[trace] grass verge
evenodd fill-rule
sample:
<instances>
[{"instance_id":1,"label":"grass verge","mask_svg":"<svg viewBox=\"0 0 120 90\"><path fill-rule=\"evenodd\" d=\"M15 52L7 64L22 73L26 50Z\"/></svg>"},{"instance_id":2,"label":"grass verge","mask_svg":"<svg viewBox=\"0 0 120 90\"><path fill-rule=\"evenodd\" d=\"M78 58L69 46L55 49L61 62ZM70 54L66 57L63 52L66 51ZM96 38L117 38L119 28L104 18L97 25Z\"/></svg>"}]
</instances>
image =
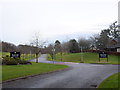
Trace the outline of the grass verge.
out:
<instances>
[{"instance_id":1,"label":"grass verge","mask_svg":"<svg viewBox=\"0 0 120 90\"><path fill-rule=\"evenodd\" d=\"M108 55L108 63L106 58L101 58L99 63L99 54L97 53L84 52L83 54L82 52L82 56L84 63L91 63L106 64L120 64L120 60L118 63L118 61L120 57L120 56ZM63 53L62 57L61 54L57 54L55 55L55 59L56 61L71 62L75 62L80 63L81 61L81 53ZM49 54L47 59L49 60L52 60L51 56Z\"/></svg>"},{"instance_id":2,"label":"grass verge","mask_svg":"<svg viewBox=\"0 0 120 90\"><path fill-rule=\"evenodd\" d=\"M47 72L59 70L64 69L69 67L65 65L52 64L42 63L34 63L33 61L32 65L3 65L2 68L2 81L3 81L16 78L21 77L27 76L30 75L42 74Z\"/></svg>"},{"instance_id":3,"label":"grass verge","mask_svg":"<svg viewBox=\"0 0 120 90\"><path fill-rule=\"evenodd\" d=\"M118 88L118 90L120 90L120 81L119 83L120 72L115 74L114 74L110 76L101 83L98 87L99 88Z\"/></svg>"}]
</instances>

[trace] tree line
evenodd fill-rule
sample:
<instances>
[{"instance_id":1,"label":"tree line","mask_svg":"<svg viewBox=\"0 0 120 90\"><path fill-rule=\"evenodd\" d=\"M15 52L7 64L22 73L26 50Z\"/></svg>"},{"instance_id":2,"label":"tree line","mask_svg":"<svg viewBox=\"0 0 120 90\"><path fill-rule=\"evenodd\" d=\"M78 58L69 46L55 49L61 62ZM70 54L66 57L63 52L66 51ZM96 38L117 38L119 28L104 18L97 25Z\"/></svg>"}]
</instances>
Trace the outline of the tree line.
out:
<instances>
[{"instance_id":1,"label":"tree line","mask_svg":"<svg viewBox=\"0 0 120 90\"><path fill-rule=\"evenodd\" d=\"M14 52L12 51L21 52L23 54L31 54L29 53L33 54L31 53L36 53L36 51L37 47L28 45L22 45L22 44L17 46L11 43L1 41L3 42L1 42L2 48L2 52Z\"/></svg>"},{"instance_id":2,"label":"tree line","mask_svg":"<svg viewBox=\"0 0 120 90\"><path fill-rule=\"evenodd\" d=\"M61 41L57 40L53 43L48 45L49 46L45 46L44 43L39 42L39 39L37 35L35 39L32 43L33 44L26 45L22 45L22 44L17 46L11 43L1 41L3 42L1 42L2 46L2 51L5 52L18 51L22 53L28 54L31 53L31 54L33 53L37 55L39 54L37 53L50 53L52 55L54 50L55 53L61 53L62 55L62 52L72 53L76 53L81 52L81 48L83 50L88 50L92 49L97 50L108 50L108 49L110 46L111 45L110 42L112 39L117 39L119 40L118 43L120 43L120 35L120 31L118 27L117 22L112 23L107 29L105 29L101 30L100 34L97 34L90 37L88 39L84 38L78 38L78 40L74 39L72 39L68 41L64 42L59 42Z\"/></svg>"},{"instance_id":3,"label":"tree line","mask_svg":"<svg viewBox=\"0 0 120 90\"><path fill-rule=\"evenodd\" d=\"M106 29L101 30L100 34L97 34L90 37L88 39L84 38L78 38L78 40L72 39L68 41L64 42L61 43L59 40L56 40L55 43L51 44L49 44L47 48L47 52L52 54L53 51L51 50L55 49L55 53L67 52L68 53L77 53L82 51L80 50L102 50L111 51L111 47L115 44L111 44L112 39L113 40L117 40L117 46L118 44L120 48L120 30L117 24L117 21L113 23Z\"/></svg>"}]
</instances>

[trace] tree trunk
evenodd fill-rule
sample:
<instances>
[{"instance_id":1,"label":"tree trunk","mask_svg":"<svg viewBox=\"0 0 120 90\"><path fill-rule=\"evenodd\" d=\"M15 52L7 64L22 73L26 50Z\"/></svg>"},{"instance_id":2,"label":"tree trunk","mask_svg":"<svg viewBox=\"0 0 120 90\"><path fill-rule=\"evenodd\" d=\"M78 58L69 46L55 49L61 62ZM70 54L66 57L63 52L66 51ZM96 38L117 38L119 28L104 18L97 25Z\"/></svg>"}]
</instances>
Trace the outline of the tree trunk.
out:
<instances>
[{"instance_id":1,"label":"tree trunk","mask_svg":"<svg viewBox=\"0 0 120 90\"><path fill-rule=\"evenodd\" d=\"M38 53L36 53L36 63L38 63Z\"/></svg>"}]
</instances>

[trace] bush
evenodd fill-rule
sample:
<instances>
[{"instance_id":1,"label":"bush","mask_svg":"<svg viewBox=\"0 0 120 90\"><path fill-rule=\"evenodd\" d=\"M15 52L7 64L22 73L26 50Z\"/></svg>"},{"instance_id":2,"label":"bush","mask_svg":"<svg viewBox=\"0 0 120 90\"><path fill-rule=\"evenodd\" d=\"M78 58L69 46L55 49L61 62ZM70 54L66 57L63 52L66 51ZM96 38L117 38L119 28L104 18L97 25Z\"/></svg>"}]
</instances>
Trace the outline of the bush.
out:
<instances>
[{"instance_id":1,"label":"bush","mask_svg":"<svg viewBox=\"0 0 120 90\"><path fill-rule=\"evenodd\" d=\"M6 65L6 64L10 59L10 57L2 57L2 64L5 65Z\"/></svg>"},{"instance_id":2,"label":"bush","mask_svg":"<svg viewBox=\"0 0 120 90\"><path fill-rule=\"evenodd\" d=\"M2 65L5 65L8 60L2 59Z\"/></svg>"},{"instance_id":3,"label":"bush","mask_svg":"<svg viewBox=\"0 0 120 90\"><path fill-rule=\"evenodd\" d=\"M8 62L7 60L5 64L8 65L17 65L19 63L15 60L8 60Z\"/></svg>"},{"instance_id":4,"label":"bush","mask_svg":"<svg viewBox=\"0 0 120 90\"><path fill-rule=\"evenodd\" d=\"M20 59L19 64L32 64L32 63L28 61L21 60Z\"/></svg>"},{"instance_id":5,"label":"bush","mask_svg":"<svg viewBox=\"0 0 120 90\"><path fill-rule=\"evenodd\" d=\"M2 62L3 65L17 65L19 63L13 58L11 58L7 56L8 57L3 57Z\"/></svg>"},{"instance_id":6,"label":"bush","mask_svg":"<svg viewBox=\"0 0 120 90\"><path fill-rule=\"evenodd\" d=\"M21 60L18 58L13 58L6 56L8 57L3 57L2 62L3 65L12 65L25 64L33 64L31 62L27 61Z\"/></svg>"}]
</instances>

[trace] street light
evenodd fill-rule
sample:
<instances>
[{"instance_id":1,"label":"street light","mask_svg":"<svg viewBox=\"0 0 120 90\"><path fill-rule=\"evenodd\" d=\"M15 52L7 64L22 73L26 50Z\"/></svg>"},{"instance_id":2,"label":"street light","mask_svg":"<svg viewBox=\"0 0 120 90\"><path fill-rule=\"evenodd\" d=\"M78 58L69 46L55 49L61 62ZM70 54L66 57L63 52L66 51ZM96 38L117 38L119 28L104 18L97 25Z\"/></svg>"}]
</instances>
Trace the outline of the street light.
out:
<instances>
[{"instance_id":1,"label":"street light","mask_svg":"<svg viewBox=\"0 0 120 90\"><path fill-rule=\"evenodd\" d=\"M82 52L83 52L82 46L79 45L80 51L81 51L80 56L80 62L84 63L82 62L85 62L83 60L83 56Z\"/></svg>"},{"instance_id":2,"label":"street light","mask_svg":"<svg viewBox=\"0 0 120 90\"><path fill-rule=\"evenodd\" d=\"M82 47L81 45L81 60L82 64L84 61L83 60L83 56L82 51L83 53Z\"/></svg>"},{"instance_id":3,"label":"street light","mask_svg":"<svg viewBox=\"0 0 120 90\"><path fill-rule=\"evenodd\" d=\"M32 59L33 49L33 43L30 43L30 61Z\"/></svg>"},{"instance_id":4,"label":"street light","mask_svg":"<svg viewBox=\"0 0 120 90\"><path fill-rule=\"evenodd\" d=\"M54 60L55 48L53 47L52 51L52 55L53 63L54 65Z\"/></svg>"}]
</instances>

